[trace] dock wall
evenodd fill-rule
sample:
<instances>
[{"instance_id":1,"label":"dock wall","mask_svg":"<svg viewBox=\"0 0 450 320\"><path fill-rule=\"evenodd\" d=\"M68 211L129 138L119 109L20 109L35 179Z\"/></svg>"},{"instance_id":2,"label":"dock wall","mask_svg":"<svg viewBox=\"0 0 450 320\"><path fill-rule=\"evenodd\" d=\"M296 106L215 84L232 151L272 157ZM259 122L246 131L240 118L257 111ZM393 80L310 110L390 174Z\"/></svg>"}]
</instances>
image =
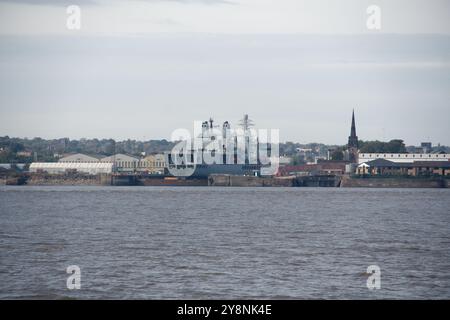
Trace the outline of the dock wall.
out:
<instances>
[{"instance_id":1,"label":"dock wall","mask_svg":"<svg viewBox=\"0 0 450 320\"><path fill-rule=\"evenodd\" d=\"M433 178L418 178L396 177L390 178L380 177L376 177L356 178L347 176L342 178L341 187L354 187L377 188L449 188L449 179Z\"/></svg>"},{"instance_id":2,"label":"dock wall","mask_svg":"<svg viewBox=\"0 0 450 320\"><path fill-rule=\"evenodd\" d=\"M274 177L262 177L248 176L226 175L210 175L208 179L208 186L224 186L247 187L293 187L295 184L295 178L293 177L280 178Z\"/></svg>"},{"instance_id":3,"label":"dock wall","mask_svg":"<svg viewBox=\"0 0 450 320\"><path fill-rule=\"evenodd\" d=\"M208 182L207 179L167 179L159 178L161 179L155 178L141 178L143 179L139 179L139 185L148 186L208 186Z\"/></svg>"},{"instance_id":4,"label":"dock wall","mask_svg":"<svg viewBox=\"0 0 450 320\"><path fill-rule=\"evenodd\" d=\"M26 182L27 185L37 185L41 186L46 185L56 185L77 186L86 185L90 186L107 185L108 180L100 175L60 175L38 174L34 174L29 177Z\"/></svg>"}]
</instances>

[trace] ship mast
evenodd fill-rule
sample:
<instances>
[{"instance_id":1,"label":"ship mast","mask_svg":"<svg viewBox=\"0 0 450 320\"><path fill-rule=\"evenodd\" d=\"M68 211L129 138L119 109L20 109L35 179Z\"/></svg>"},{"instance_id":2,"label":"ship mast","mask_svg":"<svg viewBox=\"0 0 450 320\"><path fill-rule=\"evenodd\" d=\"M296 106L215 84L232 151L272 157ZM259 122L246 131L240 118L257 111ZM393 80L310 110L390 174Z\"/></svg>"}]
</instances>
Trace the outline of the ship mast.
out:
<instances>
[{"instance_id":1,"label":"ship mast","mask_svg":"<svg viewBox=\"0 0 450 320\"><path fill-rule=\"evenodd\" d=\"M248 114L244 114L243 120L242 118L239 123L239 124L243 129L246 133L250 128L251 127L255 126L254 125L253 121L250 118L249 120Z\"/></svg>"}]
</instances>

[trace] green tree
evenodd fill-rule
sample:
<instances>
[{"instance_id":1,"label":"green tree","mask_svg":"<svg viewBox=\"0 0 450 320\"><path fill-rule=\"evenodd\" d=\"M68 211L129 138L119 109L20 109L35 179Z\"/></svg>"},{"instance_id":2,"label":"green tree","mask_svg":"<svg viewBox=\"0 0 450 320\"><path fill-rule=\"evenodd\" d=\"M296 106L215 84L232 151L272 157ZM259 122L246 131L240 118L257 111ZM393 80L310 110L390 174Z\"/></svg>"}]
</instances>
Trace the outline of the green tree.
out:
<instances>
[{"instance_id":1,"label":"green tree","mask_svg":"<svg viewBox=\"0 0 450 320\"><path fill-rule=\"evenodd\" d=\"M342 161L344 158L344 154L342 149L340 148L336 149L331 153L331 160L338 161Z\"/></svg>"},{"instance_id":2,"label":"green tree","mask_svg":"<svg viewBox=\"0 0 450 320\"><path fill-rule=\"evenodd\" d=\"M365 153L402 153L406 152L406 147L402 139L395 139L388 142L382 142L377 140L375 141L364 141L360 140L359 143L360 148L360 152Z\"/></svg>"},{"instance_id":3,"label":"green tree","mask_svg":"<svg viewBox=\"0 0 450 320\"><path fill-rule=\"evenodd\" d=\"M301 165L306 164L306 160L305 162L304 156L298 155L300 154L296 154L291 157L290 165Z\"/></svg>"}]
</instances>

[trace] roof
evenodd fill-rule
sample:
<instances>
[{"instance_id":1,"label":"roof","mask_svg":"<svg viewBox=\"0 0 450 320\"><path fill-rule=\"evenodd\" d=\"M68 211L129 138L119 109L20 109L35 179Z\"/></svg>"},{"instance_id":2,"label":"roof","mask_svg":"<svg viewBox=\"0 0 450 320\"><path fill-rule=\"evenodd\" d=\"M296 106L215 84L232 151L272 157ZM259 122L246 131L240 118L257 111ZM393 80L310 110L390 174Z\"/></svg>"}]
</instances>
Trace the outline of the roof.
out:
<instances>
[{"instance_id":1,"label":"roof","mask_svg":"<svg viewBox=\"0 0 450 320\"><path fill-rule=\"evenodd\" d=\"M128 155L119 153L120 154L117 154L100 159L100 161L104 162L121 161L139 161L139 159Z\"/></svg>"},{"instance_id":2,"label":"roof","mask_svg":"<svg viewBox=\"0 0 450 320\"><path fill-rule=\"evenodd\" d=\"M377 159L366 162L364 163L367 165L371 167L405 167L412 166L412 163L403 163L395 162L380 158L377 158Z\"/></svg>"},{"instance_id":3,"label":"roof","mask_svg":"<svg viewBox=\"0 0 450 320\"><path fill-rule=\"evenodd\" d=\"M100 157L98 156L88 155L80 153L75 153L62 157L64 158L59 159L59 162L78 161L87 162L92 162L99 161Z\"/></svg>"},{"instance_id":4,"label":"roof","mask_svg":"<svg viewBox=\"0 0 450 320\"><path fill-rule=\"evenodd\" d=\"M365 164L371 167L404 167L408 168L417 167L433 167L446 168L450 168L450 161L424 161L402 162L395 162L384 159L379 158L374 160L362 163L362 164L358 165L361 166Z\"/></svg>"},{"instance_id":5,"label":"roof","mask_svg":"<svg viewBox=\"0 0 450 320\"><path fill-rule=\"evenodd\" d=\"M288 165L284 166L280 166L280 170L284 171L285 172L308 172L317 169L317 165L311 164L306 164L304 165L298 165L290 166Z\"/></svg>"},{"instance_id":6,"label":"roof","mask_svg":"<svg viewBox=\"0 0 450 320\"><path fill-rule=\"evenodd\" d=\"M370 165L368 165L368 164L364 162L364 163L359 164L358 167L370 167Z\"/></svg>"},{"instance_id":7,"label":"roof","mask_svg":"<svg viewBox=\"0 0 450 320\"><path fill-rule=\"evenodd\" d=\"M345 166L350 162L320 162L322 163L318 163L318 165L319 169L326 170L334 170L332 169L339 170L345 170Z\"/></svg>"},{"instance_id":8,"label":"roof","mask_svg":"<svg viewBox=\"0 0 450 320\"><path fill-rule=\"evenodd\" d=\"M164 154L153 154L146 156L145 159L148 160L165 161L165 159L166 159Z\"/></svg>"},{"instance_id":9,"label":"roof","mask_svg":"<svg viewBox=\"0 0 450 320\"><path fill-rule=\"evenodd\" d=\"M33 169L112 169L112 163L105 163L97 162L93 163L87 162L79 162L75 163L63 162L34 162L30 164L30 170Z\"/></svg>"},{"instance_id":10,"label":"roof","mask_svg":"<svg viewBox=\"0 0 450 320\"><path fill-rule=\"evenodd\" d=\"M433 167L446 168L450 168L450 161L414 161L413 164L413 166L418 167L416 166L425 167Z\"/></svg>"}]
</instances>

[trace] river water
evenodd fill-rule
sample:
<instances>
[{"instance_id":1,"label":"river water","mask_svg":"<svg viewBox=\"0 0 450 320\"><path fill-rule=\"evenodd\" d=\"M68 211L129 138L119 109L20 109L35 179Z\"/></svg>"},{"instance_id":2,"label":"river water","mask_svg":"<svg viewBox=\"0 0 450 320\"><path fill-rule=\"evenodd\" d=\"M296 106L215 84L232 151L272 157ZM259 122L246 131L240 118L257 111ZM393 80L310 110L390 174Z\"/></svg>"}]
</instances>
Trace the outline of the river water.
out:
<instances>
[{"instance_id":1,"label":"river water","mask_svg":"<svg viewBox=\"0 0 450 320\"><path fill-rule=\"evenodd\" d=\"M70 298L87 299L166 299L228 299L235 298L266 299L298 299L325 298L329 299L450 298L450 189L356 189L334 188L231 188L209 187L61 187L1 186L0 191L0 299L66 299ZM68 265L78 265L81 271L81 289L68 290L66 283ZM380 289L368 290L366 270L372 264L380 267Z\"/></svg>"}]
</instances>

